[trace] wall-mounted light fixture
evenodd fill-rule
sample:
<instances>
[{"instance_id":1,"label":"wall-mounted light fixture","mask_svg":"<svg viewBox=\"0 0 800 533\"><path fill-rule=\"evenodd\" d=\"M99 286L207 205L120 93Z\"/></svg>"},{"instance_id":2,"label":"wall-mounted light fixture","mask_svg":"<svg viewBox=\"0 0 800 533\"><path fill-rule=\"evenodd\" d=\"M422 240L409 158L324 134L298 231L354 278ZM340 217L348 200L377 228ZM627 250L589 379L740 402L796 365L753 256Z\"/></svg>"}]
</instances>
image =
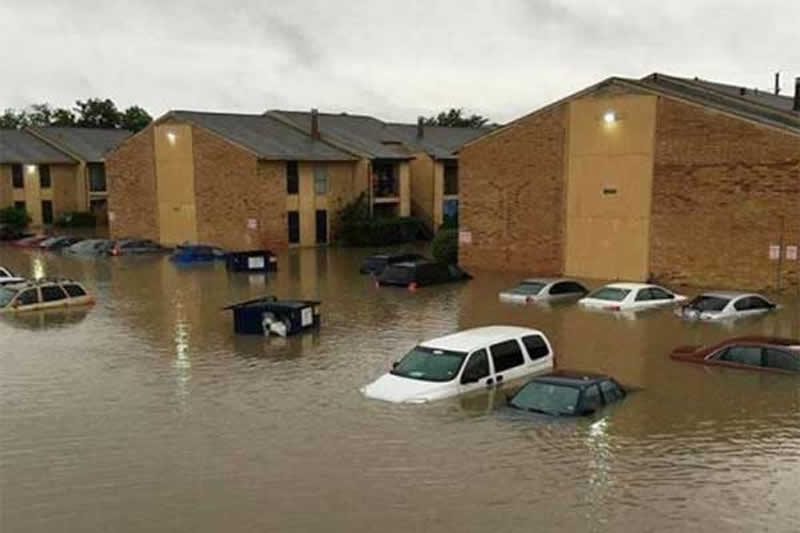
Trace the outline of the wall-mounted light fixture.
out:
<instances>
[{"instance_id":1,"label":"wall-mounted light fixture","mask_svg":"<svg viewBox=\"0 0 800 533\"><path fill-rule=\"evenodd\" d=\"M174 146L176 143L177 137L175 133L171 131L167 132L166 136L168 141L170 145Z\"/></svg>"},{"instance_id":2,"label":"wall-mounted light fixture","mask_svg":"<svg viewBox=\"0 0 800 533\"><path fill-rule=\"evenodd\" d=\"M32 174L36 172L37 168L37 166L32 164L28 164L30 165L26 165L26 169L27 173Z\"/></svg>"},{"instance_id":3,"label":"wall-mounted light fixture","mask_svg":"<svg viewBox=\"0 0 800 533\"><path fill-rule=\"evenodd\" d=\"M607 124L612 124L616 122L617 120L617 116L615 111L613 110L607 110L603 115L603 121Z\"/></svg>"}]
</instances>

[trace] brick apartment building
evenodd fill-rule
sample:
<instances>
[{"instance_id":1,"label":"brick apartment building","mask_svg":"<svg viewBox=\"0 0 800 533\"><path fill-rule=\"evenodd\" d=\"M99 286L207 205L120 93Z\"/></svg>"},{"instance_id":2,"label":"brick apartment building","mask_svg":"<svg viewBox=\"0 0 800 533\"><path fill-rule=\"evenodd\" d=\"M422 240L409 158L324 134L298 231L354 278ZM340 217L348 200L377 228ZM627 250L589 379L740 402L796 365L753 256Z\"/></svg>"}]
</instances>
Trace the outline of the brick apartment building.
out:
<instances>
[{"instance_id":1,"label":"brick apartment building","mask_svg":"<svg viewBox=\"0 0 800 533\"><path fill-rule=\"evenodd\" d=\"M370 116L273 110L262 114L232 114L172 110L120 146L109 158L111 233L114 237L130 236L147 237L169 245L190 241L208 242L234 249L261 247L313 246L328 243L337 211L364 192L374 216L426 215L414 208L412 168L416 157L427 157L421 142L411 142L404 125L391 125ZM464 143L437 146L438 156L455 161L454 150ZM457 138L473 138L481 132L473 129L471 137L452 129Z\"/></svg>"},{"instance_id":2,"label":"brick apartment building","mask_svg":"<svg viewBox=\"0 0 800 533\"><path fill-rule=\"evenodd\" d=\"M593 279L659 280L665 282L736 288L788 287L800 285L800 262L794 259L800 241L800 79L794 97L693 79L654 74L640 80L613 77L518 119L466 145L459 152L461 173L460 260L466 267L517 271L533 274L562 274Z\"/></svg>"},{"instance_id":3,"label":"brick apartment building","mask_svg":"<svg viewBox=\"0 0 800 533\"><path fill-rule=\"evenodd\" d=\"M27 211L34 226L48 225L65 212L94 212L102 222L105 218L107 199L105 168L105 155L120 142L131 134L125 130L60 127L29 127L22 130L0 130L0 207L17 206Z\"/></svg>"}]
</instances>

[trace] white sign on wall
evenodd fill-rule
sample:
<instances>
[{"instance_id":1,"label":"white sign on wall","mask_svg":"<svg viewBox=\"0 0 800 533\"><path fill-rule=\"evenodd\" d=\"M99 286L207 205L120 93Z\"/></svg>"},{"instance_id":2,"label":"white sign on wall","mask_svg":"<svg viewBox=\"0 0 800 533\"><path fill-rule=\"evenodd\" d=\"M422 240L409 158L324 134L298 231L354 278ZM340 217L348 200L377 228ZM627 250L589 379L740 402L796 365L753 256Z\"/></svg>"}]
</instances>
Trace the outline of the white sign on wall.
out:
<instances>
[{"instance_id":1,"label":"white sign on wall","mask_svg":"<svg viewBox=\"0 0 800 533\"><path fill-rule=\"evenodd\" d=\"M772 260L776 260L780 259L781 253L781 247L778 245L770 245L769 248L769 259Z\"/></svg>"},{"instance_id":2,"label":"white sign on wall","mask_svg":"<svg viewBox=\"0 0 800 533\"><path fill-rule=\"evenodd\" d=\"M798 260L798 246L794 245L791 245L786 247L785 256L787 260L795 261Z\"/></svg>"},{"instance_id":3,"label":"white sign on wall","mask_svg":"<svg viewBox=\"0 0 800 533\"><path fill-rule=\"evenodd\" d=\"M247 221L247 228L251 230L254 230L258 228L258 223L257 219L251 218L250 217Z\"/></svg>"},{"instance_id":4,"label":"white sign on wall","mask_svg":"<svg viewBox=\"0 0 800 533\"><path fill-rule=\"evenodd\" d=\"M109 211L108 214L108 218L109 222L113 222L115 219L115 214L113 211Z\"/></svg>"},{"instance_id":5,"label":"white sign on wall","mask_svg":"<svg viewBox=\"0 0 800 533\"><path fill-rule=\"evenodd\" d=\"M472 233L468 231L460 231L459 234L459 243L464 244L471 244L472 242Z\"/></svg>"}]
</instances>

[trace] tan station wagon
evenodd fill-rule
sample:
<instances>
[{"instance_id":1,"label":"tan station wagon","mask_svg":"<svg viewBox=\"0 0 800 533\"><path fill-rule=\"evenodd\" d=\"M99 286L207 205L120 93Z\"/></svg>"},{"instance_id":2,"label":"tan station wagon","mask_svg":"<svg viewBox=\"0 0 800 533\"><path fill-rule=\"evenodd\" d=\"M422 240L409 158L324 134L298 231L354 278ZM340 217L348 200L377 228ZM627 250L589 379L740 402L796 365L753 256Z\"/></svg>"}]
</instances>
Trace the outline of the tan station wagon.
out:
<instances>
[{"instance_id":1,"label":"tan station wagon","mask_svg":"<svg viewBox=\"0 0 800 533\"><path fill-rule=\"evenodd\" d=\"M94 303L94 299L82 285L76 281L65 279L43 279L34 281L29 281L0 287L0 312L21 312L90 305Z\"/></svg>"}]
</instances>

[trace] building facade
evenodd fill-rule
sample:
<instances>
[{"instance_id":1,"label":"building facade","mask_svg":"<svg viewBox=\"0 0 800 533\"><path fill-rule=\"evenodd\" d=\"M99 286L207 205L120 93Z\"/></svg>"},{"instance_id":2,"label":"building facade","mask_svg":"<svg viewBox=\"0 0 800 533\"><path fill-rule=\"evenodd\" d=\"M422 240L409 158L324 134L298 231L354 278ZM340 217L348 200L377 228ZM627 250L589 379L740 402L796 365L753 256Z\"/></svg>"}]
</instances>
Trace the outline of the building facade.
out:
<instances>
[{"instance_id":1,"label":"building facade","mask_svg":"<svg viewBox=\"0 0 800 533\"><path fill-rule=\"evenodd\" d=\"M543 274L559 274L594 279L655 280L727 288L775 288L800 284L800 269L795 255L800 242L800 109L794 109L796 99L714 83L655 74L640 80L610 79L521 118L465 146L461 151L461 262L469 267Z\"/></svg>"}]
</instances>

